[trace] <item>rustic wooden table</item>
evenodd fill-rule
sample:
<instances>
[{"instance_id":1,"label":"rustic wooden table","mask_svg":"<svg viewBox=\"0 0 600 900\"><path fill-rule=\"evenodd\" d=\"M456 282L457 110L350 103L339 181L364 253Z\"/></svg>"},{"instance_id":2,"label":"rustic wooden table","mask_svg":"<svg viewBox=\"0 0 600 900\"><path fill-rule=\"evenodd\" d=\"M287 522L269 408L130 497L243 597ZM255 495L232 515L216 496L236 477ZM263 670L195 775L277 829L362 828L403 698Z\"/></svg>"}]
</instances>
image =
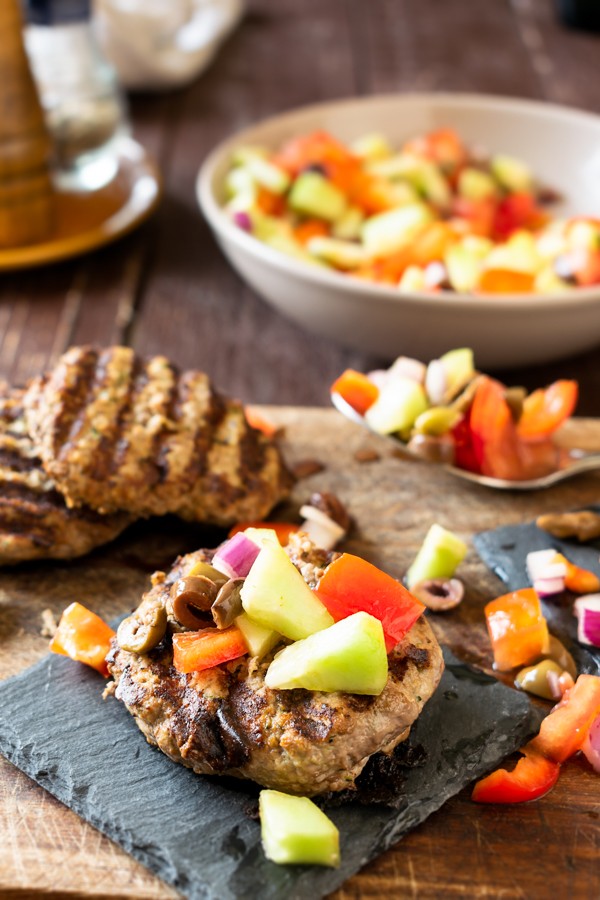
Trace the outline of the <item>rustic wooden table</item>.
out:
<instances>
[{"instance_id":1,"label":"rustic wooden table","mask_svg":"<svg viewBox=\"0 0 600 900\"><path fill-rule=\"evenodd\" d=\"M249 0L247 15L210 70L191 87L168 95L133 96L130 107L136 136L158 160L164 176L165 194L156 216L139 231L115 245L81 259L39 270L2 276L0 283L0 375L18 384L42 370L71 343L126 342L142 353L165 352L181 365L204 368L222 389L247 401L285 406L328 405L327 386L344 367L371 368L379 361L302 332L257 298L228 267L198 212L194 194L194 175L209 149L227 135L260 118L302 104L351 95L398 91L476 91L543 99L600 112L598 84L600 37L568 30L558 24L551 0L503 0L477 4L464 0ZM539 899L552 897L595 898L599 895L600 791L583 765L574 765L549 800L522 810L491 811L472 806L465 792L338 893L340 898L407 896L432 899L444 895ZM16 772L5 765L0 780L0 808L4 811L3 847L10 837L10 863L0 866L1 897L170 897L174 894ZM533 387L564 375L578 379L581 387L580 414L600 417L600 371L595 350L572 360L510 374L511 381ZM56 867L65 865L62 844L77 851L83 866L98 849L96 882L59 877ZM557 847L557 834L564 845L559 858L538 864L548 846ZM497 521L514 520L525 506L515 511L503 500ZM475 518L484 528L497 520L479 505ZM581 493L581 503L597 497L593 480ZM18 830L18 810L36 811ZM577 502L577 488L570 488L565 500ZM321 431L318 418L307 431ZM9 674L6 655L1 675Z\"/></svg>"}]
</instances>

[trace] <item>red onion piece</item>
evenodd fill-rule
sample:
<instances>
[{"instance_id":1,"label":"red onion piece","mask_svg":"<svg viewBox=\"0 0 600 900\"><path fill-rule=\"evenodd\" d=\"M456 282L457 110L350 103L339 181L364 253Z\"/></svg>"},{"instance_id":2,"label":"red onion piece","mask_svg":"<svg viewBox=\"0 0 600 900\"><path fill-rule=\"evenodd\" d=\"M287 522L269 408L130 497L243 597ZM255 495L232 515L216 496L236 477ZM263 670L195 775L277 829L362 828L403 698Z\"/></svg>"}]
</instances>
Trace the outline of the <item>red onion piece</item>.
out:
<instances>
[{"instance_id":1,"label":"red onion piece","mask_svg":"<svg viewBox=\"0 0 600 900\"><path fill-rule=\"evenodd\" d=\"M582 748L583 753L596 772L600 773L600 716L598 716L592 724Z\"/></svg>"},{"instance_id":2,"label":"red onion piece","mask_svg":"<svg viewBox=\"0 0 600 900\"><path fill-rule=\"evenodd\" d=\"M399 376L404 378L408 378L422 384L424 383L427 369L426 365L420 361L409 357L401 356L397 358L388 371L388 375L391 377Z\"/></svg>"},{"instance_id":3,"label":"red onion piece","mask_svg":"<svg viewBox=\"0 0 600 900\"><path fill-rule=\"evenodd\" d=\"M560 576L556 577L538 577L533 582L533 587L539 597L543 598L552 596L561 593L565 590L565 578Z\"/></svg>"},{"instance_id":4,"label":"red onion piece","mask_svg":"<svg viewBox=\"0 0 600 900\"><path fill-rule=\"evenodd\" d=\"M557 554L554 549L534 551L527 554L526 561L527 572L531 581L534 582L538 579L547 578L566 577L566 567L564 563L555 562Z\"/></svg>"},{"instance_id":5,"label":"red onion piece","mask_svg":"<svg viewBox=\"0 0 600 900\"><path fill-rule=\"evenodd\" d=\"M250 233L253 231L252 221L248 213L244 211L238 211L233 214L233 220L236 225L243 230Z\"/></svg>"},{"instance_id":6,"label":"red onion piece","mask_svg":"<svg viewBox=\"0 0 600 900\"><path fill-rule=\"evenodd\" d=\"M425 383L425 387L427 395L432 405L436 406L443 404L448 387L448 380L444 364L438 359L430 362L427 368Z\"/></svg>"},{"instance_id":7,"label":"red onion piece","mask_svg":"<svg viewBox=\"0 0 600 900\"><path fill-rule=\"evenodd\" d=\"M230 578L246 577L261 548L242 532L239 532L219 547L212 560L212 565Z\"/></svg>"},{"instance_id":8,"label":"red onion piece","mask_svg":"<svg viewBox=\"0 0 600 900\"><path fill-rule=\"evenodd\" d=\"M578 639L580 643L600 647L600 594L590 594L582 597L575 601L574 607L574 611L578 619Z\"/></svg>"}]
</instances>

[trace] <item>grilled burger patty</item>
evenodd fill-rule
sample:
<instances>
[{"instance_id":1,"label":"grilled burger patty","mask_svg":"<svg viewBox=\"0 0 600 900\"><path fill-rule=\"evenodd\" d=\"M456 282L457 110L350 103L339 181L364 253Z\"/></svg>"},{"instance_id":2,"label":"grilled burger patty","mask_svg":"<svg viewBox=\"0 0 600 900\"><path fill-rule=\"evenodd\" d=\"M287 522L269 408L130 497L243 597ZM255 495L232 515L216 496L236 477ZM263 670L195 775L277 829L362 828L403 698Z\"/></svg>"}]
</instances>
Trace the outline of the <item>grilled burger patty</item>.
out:
<instances>
[{"instance_id":1,"label":"grilled burger patty","mask_svg":"<svg viewBox=\"0 0 600 900\"><path fill-rule=\"evenodd\" d=\"M137 517L174 513L186 519L224 525L238 521L264 518L275 504L287 494L291 481L274 442L248 425L241 404L220 397L205 374L198 371L180 372L162 355L143 360L129 348L117 346L99 350L89 347L74 347L65 353L50 373L32 383L25 398L27 423L45 468L71 506L87 505L103 514L124 510Z\"/></svg>"},{"instance_id":2,"label":"grilled burger patty","mask_svg":"<svg viewBox=\"0 0 600 900\"><path fill-rule=\"evenodd\" d=\"M70 558L82 555L115 538L131 521L131 517L123 513L110 516L103 516L88 508L69 509L51 479L44 470L27 430L23 412L23 391L0 383L0 565L39 558Z\"/></svg>"},{"instance_id":3,"label":"grilled burger patty","mask_svg":"<svg viewBox=\"0 0 600 900\"><path fill-rule=\"evenodd\" d=\"M184 675L173 669L170 631L155 649L145 654L127 652L114 643L108 662L116 685L115 696L124 703L151 744L155 744L172 759L201 774L228 775L255 781L264 786L306 796L351 788L370 756L379 751L389 752L408 735L411 726L439 682L443 668L442 652L426 620L421 618L389 656L389 678L381 696L268 689L263 678L275 651L260 661L248 657L201 672ZM159 572L144 601L166 605L172 583L186 575L197 561L211 559L205 550L181 558L167 576ZM300 539L287 551L308 582L316 584L328 559L325 553L307 548L307 541Z\"/></svg>"}]
</instances>

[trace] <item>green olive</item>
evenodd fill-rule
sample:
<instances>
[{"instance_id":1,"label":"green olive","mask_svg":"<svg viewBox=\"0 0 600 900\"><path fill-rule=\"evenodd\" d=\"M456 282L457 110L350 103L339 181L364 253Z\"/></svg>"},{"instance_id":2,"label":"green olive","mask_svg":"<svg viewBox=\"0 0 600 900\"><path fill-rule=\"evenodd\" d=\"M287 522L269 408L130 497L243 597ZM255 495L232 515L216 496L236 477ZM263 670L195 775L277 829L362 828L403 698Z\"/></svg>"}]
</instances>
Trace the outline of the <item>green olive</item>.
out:
<instances>
[{"instance_id":1,"label":"green olive","mask_svg":"<svg viewBox=\"0 0 600 900\"><path fill-rule=\"evenodd\" d=\"M550 659L546 659L534 665L523 669L516 675L515 684L520 689L549 700L557 699L551 689L550 682L548 677L549 673L555 673L557 677L560 677L564 671L559 664Z\"/></svg>"},{"instance_id":2,"label":"green olive","mask_svg":"<svg viewBox=\"0 0 600 900\"><path fill-rule=\"evenodd\" d=\"M155 600L144 600L133 614L122 621L117 629L117 641L121 649L138 654L146 653L158 645L164 636L167 624L167 615L164 606Z\"/></svg>"},{"instance_id":3,"label":"green olive","mask_svg":"<svg viewBox=\"0 0 600 900\"><path fill-rule=\"evenodd\" d=\"M200 561L193 564L189 571L187 572L186 577L202 576L211 580L219 587L228 581L228 576L223 573L208 563L203 561Z\"/></svg>"},{"instance_id":4,"label":"green olive","mask_svg":"<svg viewBox=\"0 0 600 900\"><path fill-rule=\"evenodd\" d=\"M542 658L552 660L558 664L562 670L567 671L575 681L577 679L578 673L576 665L572 656L559 639L550 634L550 639L548 652Z\"/></svg>"},{"instance_id":5,"label":"green olive","mask_svg":"<svg viewBox=\"0 0 600 900\"><path fill-rule=\"evenodd\" d=\"M460 417L460 413L450 407L436 406L438 407L432 407L419 415L415 422L413 427L414 433L432 436L440 436L449 432L457 422Z\"/></svg>"}]
</instances>

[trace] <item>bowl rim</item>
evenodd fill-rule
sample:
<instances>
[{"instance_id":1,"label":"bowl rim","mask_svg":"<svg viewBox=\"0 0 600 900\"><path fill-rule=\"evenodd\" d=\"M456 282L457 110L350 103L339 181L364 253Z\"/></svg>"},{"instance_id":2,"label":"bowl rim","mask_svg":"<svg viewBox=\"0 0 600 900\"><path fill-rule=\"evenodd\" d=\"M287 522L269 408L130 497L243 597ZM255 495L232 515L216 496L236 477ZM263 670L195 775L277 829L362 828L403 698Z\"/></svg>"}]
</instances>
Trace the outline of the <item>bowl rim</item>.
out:
<instances>
[{"instance_id":1,"label":"bowl rim","mask_svg":"<svg viewBox=\"0 0 600 900\"><path fill-rule=\"evenodd\" d=\"M197 201L208 223L220 238L282 273L287 273L312 285L346 292L351 296L363 299L366 293L373 300L385 305L396 304L438 307L441 303L465 310L527 312L549 306L556 308L594 305L600 298L600 286L579 287L548 294L519 293L487 295L467 294L450 291L403 293L394 286L364 281L324 267L312 266L274 249L236 226L226 214L216 195L214 181L216 171L236 147L252 141L254 132L280 127L297 119L352 107L383 103L396 104L422 104L431 107L457 106L467 108L493 108L499 112L515 112L544 118L568 120L592 126L600 131L600 116L581 109L525 98L475 93L436 92L379 93L362 97L351 97L300 106L259 120L229 136L217 144L205 159L198 172L195 185Z\"/></svg>"}]
</instances>

